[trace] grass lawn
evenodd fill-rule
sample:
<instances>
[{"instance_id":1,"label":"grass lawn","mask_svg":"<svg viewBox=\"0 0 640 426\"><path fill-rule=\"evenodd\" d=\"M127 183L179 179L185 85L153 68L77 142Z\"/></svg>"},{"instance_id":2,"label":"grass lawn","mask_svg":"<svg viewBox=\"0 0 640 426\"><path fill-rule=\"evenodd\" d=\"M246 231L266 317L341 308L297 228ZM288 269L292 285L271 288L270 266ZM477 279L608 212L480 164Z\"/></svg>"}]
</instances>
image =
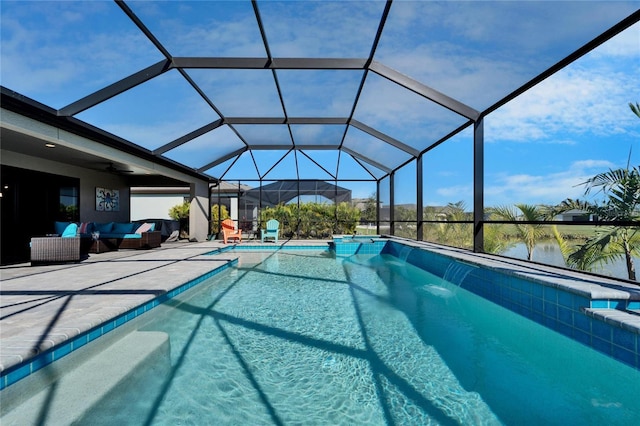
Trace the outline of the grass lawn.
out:
<instances>
[{"instance_id":1,"label":"grass lawn","mask_svg":"<svg viewBox=\"0 0 640 426\"><path fill-rule=\"evenodd\" d=\"M598 227L585 225L575 225L575 226L563 224L556 225L558 230L563 237L567 239L586 239L594 235ZM502 229L504 235L511 237L515 237L517 233L514 225L505 225ZM550 238L554 238L553 234L552 225L543 225L542 227L545 232L545 235Z\"/></svg>"}]
</instances>

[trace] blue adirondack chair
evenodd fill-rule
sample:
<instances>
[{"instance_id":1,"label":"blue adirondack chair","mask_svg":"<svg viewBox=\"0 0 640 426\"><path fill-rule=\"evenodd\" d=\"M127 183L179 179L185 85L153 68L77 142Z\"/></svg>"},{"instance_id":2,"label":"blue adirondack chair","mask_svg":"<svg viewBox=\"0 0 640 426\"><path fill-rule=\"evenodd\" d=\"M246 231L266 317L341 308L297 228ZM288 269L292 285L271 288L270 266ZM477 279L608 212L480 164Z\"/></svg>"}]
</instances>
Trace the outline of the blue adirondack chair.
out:
<instances>
[{"instance_id":1,"label":"blue adirondack chair","mask_svg":"<svg viewBox=\"0 0 640 426\"><path fill-rule=\"evenodd\" d=\"M264 243L265 238L274 238L276 244L278 243L279 223L276 219L272 219L266 222L266 229L261 229L261 242Z\"/></svg>"}]
</instances>

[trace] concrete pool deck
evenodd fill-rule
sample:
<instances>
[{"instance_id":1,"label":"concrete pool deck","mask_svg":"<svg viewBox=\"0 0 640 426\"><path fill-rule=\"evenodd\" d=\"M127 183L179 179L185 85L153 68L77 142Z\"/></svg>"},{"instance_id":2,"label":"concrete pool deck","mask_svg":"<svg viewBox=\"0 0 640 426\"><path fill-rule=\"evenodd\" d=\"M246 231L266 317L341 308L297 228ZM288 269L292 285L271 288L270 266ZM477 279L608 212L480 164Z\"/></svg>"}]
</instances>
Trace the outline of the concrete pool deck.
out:
<instances>
[{"instance_id":1,"label":"concrete pool deck","mask_svg":"<svg viewBox=\"0 0 640 426\"><path fill-rule=\"evenodd\" d=\"M163 243L162 247L146 251L126 250L93 254L79 263L33 266L28 263L0 267L0 292L2 296L0 304L0 371L4 371L124 313L205 274L231 261L234 257L214 257L205 255L214 250L234 245L215 240L196 243L185 242ZM289 245L326 245L328 241L290 241ZM243 241L241 245L261 245L259 241ZM274 243L263 243L268 247L273 247ZM288 244L285 240L278 245Z\"/></svg>"}]
</instances>

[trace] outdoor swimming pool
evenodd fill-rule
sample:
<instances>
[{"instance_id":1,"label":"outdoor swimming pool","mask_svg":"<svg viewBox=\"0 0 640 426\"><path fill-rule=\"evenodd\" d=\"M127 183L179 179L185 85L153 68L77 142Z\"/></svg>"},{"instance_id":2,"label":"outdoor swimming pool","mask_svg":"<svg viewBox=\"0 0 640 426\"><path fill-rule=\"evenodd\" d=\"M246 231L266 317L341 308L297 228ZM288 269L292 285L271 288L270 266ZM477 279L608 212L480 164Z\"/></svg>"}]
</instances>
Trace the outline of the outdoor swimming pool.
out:
<instances>
[{"instance_id":1,"label":"outdoor swimming pool","mask_svg":"<svg viewBox=\"0 0 640 426\"><path fill-rule=\"evenodd\" d=\"M141 331L162 331L170 336L170 362L162 370L154 363L142 379L121 387L80 421L85 424L443 424L634 424L640 417L640 372L390 255L357 255L339 259L327 251L288 250L273 252L240 252L237 267L229 268L153 310L140 327Z\"/></svg>"}]
</instances>

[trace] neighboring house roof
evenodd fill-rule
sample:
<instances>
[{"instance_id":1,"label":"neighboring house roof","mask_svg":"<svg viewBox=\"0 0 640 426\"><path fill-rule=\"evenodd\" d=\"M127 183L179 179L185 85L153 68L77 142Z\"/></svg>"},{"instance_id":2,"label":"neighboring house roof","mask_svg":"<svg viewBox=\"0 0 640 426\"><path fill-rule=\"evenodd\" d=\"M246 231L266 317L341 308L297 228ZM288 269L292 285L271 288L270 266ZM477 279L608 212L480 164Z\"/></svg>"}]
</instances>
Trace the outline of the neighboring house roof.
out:
<instances>
[{"instance_id":1,"label":"neighboring house roof","mask_svg":"<svg viewBox=\"0 0 640 426\"><path fill-rule=\"evenodd\" d=\"M351 190L332 184L322 181L278 181L273 183L249 190L244 194L245 198L253 199L257 201L261 200L263 205L276 205L282 203L286 203L299 196L306 195L319 195L335 201L335 203L346 202L351 202Z\"/></svg>"},{"instance_id":2,"label":"neighboring house roof","mask_svg":"<svg viewBox=\"0 0 640 426\"><path fill-rule=\"evenodd\" d=\"M575 214L581 215L585 215L590 214L590 212L580 209L570 209L560 214L565 215L577 215Z\"/></svg>"}]
</instances>

